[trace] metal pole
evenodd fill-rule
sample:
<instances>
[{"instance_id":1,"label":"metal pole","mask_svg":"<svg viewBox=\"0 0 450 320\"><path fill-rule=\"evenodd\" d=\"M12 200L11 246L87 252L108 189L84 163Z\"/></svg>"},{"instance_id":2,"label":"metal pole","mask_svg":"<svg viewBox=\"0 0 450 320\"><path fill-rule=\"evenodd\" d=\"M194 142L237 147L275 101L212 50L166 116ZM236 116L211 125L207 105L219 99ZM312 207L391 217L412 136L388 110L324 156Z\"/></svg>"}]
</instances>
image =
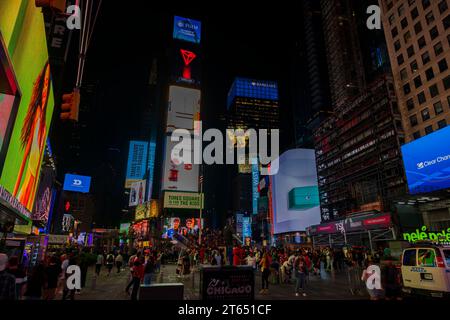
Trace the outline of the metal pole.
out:
<instances>
[{"instance_id":1,"label":"metal pole","mask_svg":"<svg viewBox=\"0 0 450 320\"><path fill-rule=\"evenodd\" d=\"M369 242L371 253L373 253L373 248L372 241L371 232L372 231L368 230Z\"/></svg>"},{"instance_id":2,"label":"metal pole","mask_svg":"<svg viewBox=\"0 0 450 320\"><path fill-rule=\"evenodd\" d=\"M203 170L201 170L201 174L200 189L200 211L199 215L200 221L199 220L200 225L199 232L199 244L201 247L202 241L202 230L203 226L202 219L203 198Z\"/></svg>"},{"instance_id":3,"label":"metal pole","mask_svg":"<svg viewBox=\"0 0 450 320\"><path fill-rule=\"evenodd\" d=\"M331 234L329 234L329 241L330 249L332 247L332 243Z\"/></svg>"},{"instance_id":4,"label":"metal pole","mask_svg":"<svg viewBox=\"0 0 450 320\"><path fill-rule=\"evenodd\" d=\"M397 240L396 234L394 228L392 227L391 229L393 237L393 240Z\"/></svg>"}]
</instances>

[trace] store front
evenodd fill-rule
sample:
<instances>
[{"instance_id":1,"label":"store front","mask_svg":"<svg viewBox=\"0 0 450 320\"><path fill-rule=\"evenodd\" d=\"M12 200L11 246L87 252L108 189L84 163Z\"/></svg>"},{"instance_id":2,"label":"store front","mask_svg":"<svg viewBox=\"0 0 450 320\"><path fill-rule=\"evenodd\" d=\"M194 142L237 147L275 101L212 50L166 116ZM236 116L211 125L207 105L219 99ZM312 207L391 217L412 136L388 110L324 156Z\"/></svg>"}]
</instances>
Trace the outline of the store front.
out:
<instances>
[{"instance_id":1,"label":"store front","mask_svg":"<svg viewBox=\"0 0 450 320\"><path fill-rule=\"evenodd\" d=\"M396 240L397 236L392 222L391 213L370 213L372 212L353 215L343 219L317 225L307 228L307 235L311 237L312 243L314 247L324 247L341 248L345 246L360 246L368 248L372 251L381 246L385 246L388 241Z\"/></svg>"}]
</instances>

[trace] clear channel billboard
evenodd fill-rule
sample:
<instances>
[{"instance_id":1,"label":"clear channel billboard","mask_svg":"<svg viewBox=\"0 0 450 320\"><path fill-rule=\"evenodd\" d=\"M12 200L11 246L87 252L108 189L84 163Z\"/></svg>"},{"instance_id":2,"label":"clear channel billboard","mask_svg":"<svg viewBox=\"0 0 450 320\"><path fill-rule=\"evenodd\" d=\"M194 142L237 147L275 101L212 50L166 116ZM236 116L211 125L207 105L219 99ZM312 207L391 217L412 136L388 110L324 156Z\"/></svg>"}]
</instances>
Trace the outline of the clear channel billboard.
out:
<instances>
[{"instance_id":1,"label":"clear channel billboard","mask_svg":"<svg viewBox=\"0 0 450 320\"><path fill-rule=\"evenodd\" d=\"M178 16L174 16L174 21L173 38L176 39L190 42L200 44L201 40L201 23L200 21Z\"/></svg>"},{"instance_id":2,"label":"clear channel billboard","mask_svg":"<svg viewBox=\"0 0 450 320\"><path fill-rule=\"evenodd\" d=\"M410 193L414 194L430 192L442 189L450 188L450 126L449 126L402 146L401 148L407 181Z\"/></svg>"}]
</instances>

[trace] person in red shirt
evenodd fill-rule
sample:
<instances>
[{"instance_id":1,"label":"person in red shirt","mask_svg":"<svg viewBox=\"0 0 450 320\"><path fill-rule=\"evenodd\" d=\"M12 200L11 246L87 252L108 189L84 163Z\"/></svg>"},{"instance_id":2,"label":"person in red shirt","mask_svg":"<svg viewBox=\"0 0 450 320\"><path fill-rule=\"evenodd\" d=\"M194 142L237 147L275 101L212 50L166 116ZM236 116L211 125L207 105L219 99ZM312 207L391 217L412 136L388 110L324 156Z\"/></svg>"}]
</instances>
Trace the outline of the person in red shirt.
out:
<instances>
[{"instance_id":1,"label":"person in red shirt","mask_svg":"<svg viewBox=\"0 0 450 320\"><path fill-rule=\"evenodd\" d=\"M144 277L144 269L143 258L140 259L134 262L133 271L133 287L132 289L131 300L137 300L137 297L140 285Z\"/></svg>"},{"instance_id":2,"label":"person in red shirt","mask_svg":"<svg viewBox=\"0 0 450 320\"><path fill-rule=\"evenodd\" d=\"M240 265L240 256L241 252L239 246L235 246L233 249L233 266L237 266Z\"/></svg>"}]
</instances>

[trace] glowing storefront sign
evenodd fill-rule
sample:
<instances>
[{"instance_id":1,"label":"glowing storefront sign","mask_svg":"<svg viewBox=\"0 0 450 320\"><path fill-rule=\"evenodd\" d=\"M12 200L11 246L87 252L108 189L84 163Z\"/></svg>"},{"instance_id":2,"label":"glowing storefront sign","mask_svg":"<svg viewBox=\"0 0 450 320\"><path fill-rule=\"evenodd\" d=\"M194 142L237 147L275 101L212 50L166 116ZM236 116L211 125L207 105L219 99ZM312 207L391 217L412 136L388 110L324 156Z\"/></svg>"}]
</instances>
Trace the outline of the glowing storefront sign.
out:
<instances>
[{"instance_id":1,"label":"glowing storefront sign","mask_svg":"<svg viewBox=\"0 0 450 320\"><path fill-rule=\"evenodd\" d=\"M445 229L447 230L443 230L440 232L433 232L427 231L427 227L423 225L420 229L416 229L415 232L407 233L403 233L403 238L404 240L409 242L414 243L418 241L422 241L427 240L440 243L450 243L450 228Z\"/></svg>"}]
</instances>

